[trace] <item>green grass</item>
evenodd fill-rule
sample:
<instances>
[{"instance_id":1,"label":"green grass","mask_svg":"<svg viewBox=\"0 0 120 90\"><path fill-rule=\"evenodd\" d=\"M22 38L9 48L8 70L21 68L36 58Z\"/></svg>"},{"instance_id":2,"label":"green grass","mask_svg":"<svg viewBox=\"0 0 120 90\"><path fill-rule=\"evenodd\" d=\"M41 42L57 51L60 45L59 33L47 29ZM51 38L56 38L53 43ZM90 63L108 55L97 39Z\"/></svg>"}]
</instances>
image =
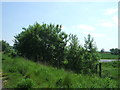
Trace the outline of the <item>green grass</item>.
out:
<instances>
[{"instance_id":1,"label":"green grass","mask_svg":"<svg viewBox=\"0 0 120 90\"><path fill-rule=\"evenodd\" d=\"M117 80L118 80L118 75L119 77L118 73L119 75L118 71L119 71L118 65L119 67L120 63L119 61L114 61L112 62L107 62L109 63L103 62L102 65L102 77L106 77L106 76L112 79Z\"/></svg>"},{"instance_id":2,"label":"green grass","mask_svg":"<svg viewBox=\"0 0 120 90\"><path fill-rule=\"evenodd\" d=\"M113 55L110 53L99 53L102 60L103 59L118 59L118 55Z\"/></svg>"},{"instance_id":3,"label":"green grass","mask_svg":"<svg viewBox=\"0 0 120 90\"><path fill-rule=\"evenodd\" d=\"M72 72L68 71L66 71L63 69L57 69L50 66L47 66L30 61L20 57L14 58L12 58L7 55L3 54L3 59L2 63L3 63L2 67L3 73L3 80L4 88L16 88L19 84L19 86L25 83L27 83L27 85L31 85L31 82L34 83L33 88L69 88L67 87L72 88L117 88L118 84L116 80L117 79L112 79L106 76L106 77L101 78L97 75L91 75L93 76L88 75L76 74ZM106 67L105 65L104 68ZM109 68L108 71L109 73ZM29 79L31 80L28 80Z\"/></svg>"},{"instance_id":4,"label":"green grass","mask_svg":"<svg viewBox=\"0 0 120 90\"><path fill-rule=\"evenodd\" d=\"M102 65L102 78L108 77L109 78L113 80L114 80L118 81L119 85L119 89L120 87L120 82L119 84L120 78L120 72L119 74L120 70L120 66L119 68L120 64L120 61L115 61L111 62L107 62L109 63L103 62Z\"/></svg>"}]
</instances>

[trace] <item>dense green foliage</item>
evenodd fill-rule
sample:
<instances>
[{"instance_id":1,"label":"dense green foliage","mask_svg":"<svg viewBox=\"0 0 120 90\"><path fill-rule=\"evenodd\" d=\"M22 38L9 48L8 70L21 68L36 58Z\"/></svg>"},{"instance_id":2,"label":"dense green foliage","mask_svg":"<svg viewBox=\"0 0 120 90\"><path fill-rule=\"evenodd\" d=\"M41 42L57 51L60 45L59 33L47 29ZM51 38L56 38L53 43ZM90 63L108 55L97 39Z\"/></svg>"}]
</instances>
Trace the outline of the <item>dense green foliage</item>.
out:
<instances>
[{"instance_id":1,"label":"dense green foliage","mask_svg":"<svg viewBox=\"0 0 120 90\"><path fill-rule=\"evenodd\" d=\"M63 26L59 25L45 24L43 23L42 25L37 23L33 25L31 25L27 28L23 28L24 30L19 34L15 36L15 42L14 47L18 53L18 54L28 58L29 59L39 62L48 63L46 64L52 65L58 68L63 68L70 69L78 73L84 72L82 73L88 73L95 72L95 67L97 62L98 64L99 57L96 47L94 44L93 39L89 34L87 39L86 37L85 40L85 44L83 48L79 43L78 39L76 35L69 35L62 31L61 28ZM68 44L70 45L67 45Z\"/></svg>"},{"instance_id":2,"label":"dense green foliage","mask_svg":"<svg viewBox=\"0 0 120 90\"><path fill-rule=\"evenodd\" d=\"M32 88L117 88L118 86L118 80L117 82L115 78L108 77L106 74L103 74L107 71L103 71L103 73L101 73L105 76L101 78L100 77L96 75L92 75L92 76L80 74L76 74L72 72L65 71L64 69L57 69L50 66L47 66L33 62L34 61L27 60L21 57L12 58L6 54L3 54L3 66L2 70L3 82L3 87L6 88L27 87L26 88L34 87ZM106 63L102 64L103 70L107 69L108 75L111 76L113 75L113 77L117 76L117 70L115 70L114 67L116 67L116 64L113 63L111 67L111 65L106 65ZM110 71L114 69L114 73L114 74ZM31 87L28 87L29 86Z\"/></svg>"},{"instance_id":3,"label":"dense green foliage","mask_svg":"<svg viewBox=\"0 0 120 90\"><path fill-rule=\"evenodd\" d=\"M64 49L67 43L66 40L67 42L67 34L65 34L65 33L61 31L61 26L57 25L56 26L51 24L50 25L44 24L41 25L37 23L32 26L31 25L27 28L22 28L25 30L21 32L21 33L16 36L15 37L15 42L14 46L15 48L19 53L20 54L25 57L26 57L35 61L38 61L47 62L55 66L60 66L62 61L64 58Z\"/></svg>"},{"instance_id":4,"label":"dense green foliage","mask_svg":"<svg viewBox=\"0 0 120 90\"><path fill-rule=\"evenodd\" d=\"M0 40L0 51L2 51L6 53L10 52L11 47L10 46L6 41L2 40L1 42Z\"/></svg>"},{"instance_id":5,"label":"dense green foliage","mask_svg":"<svg viewBox=\"0 0 120 90\"><path fill-rule=\"evenodd\" d=\"M74 70L77 72L79 72L81 70L82 72L82 67L84 66L82 66L84 58L84 50L85 52L84 48L81 47L78 42L78 37L77 39L76 35L70 35L70 39L69 37L70 40L69 44L70 44L67 49L67 55L66 59L68 62L69 63L65 64L65 67L69 69Z\"/></svg>"},{"instance_id":6,"label":"dense green foliage","mask_svg":"<svg viewBox=\"0 0 120 90\"><path fill-rule=\"evenodd\" d=\"M99 53L99 54L102 60L103 59L118 59L118 55L114 55L110 53Z\"/></svg>"}]
</instances>

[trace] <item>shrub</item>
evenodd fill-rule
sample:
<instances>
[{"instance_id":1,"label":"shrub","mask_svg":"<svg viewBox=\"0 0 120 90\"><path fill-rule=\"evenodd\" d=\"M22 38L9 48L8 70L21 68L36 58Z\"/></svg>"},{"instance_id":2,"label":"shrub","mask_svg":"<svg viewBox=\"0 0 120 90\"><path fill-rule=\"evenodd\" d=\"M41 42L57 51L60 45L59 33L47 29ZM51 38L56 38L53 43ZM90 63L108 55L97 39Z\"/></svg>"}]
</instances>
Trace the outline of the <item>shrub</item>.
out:
<instances>
[{"instance_id":1,"label":"shrub","mask_svg":"<svg viewBox=\"0 0 120 90\"><path fill-rule=\"evenodd\" d=\"M34 83L32 79L23 79L19 82L18 83L16 88L29 88L27 89L32 88L33 88L35 84Z\"/></svg>"}]
</instances>

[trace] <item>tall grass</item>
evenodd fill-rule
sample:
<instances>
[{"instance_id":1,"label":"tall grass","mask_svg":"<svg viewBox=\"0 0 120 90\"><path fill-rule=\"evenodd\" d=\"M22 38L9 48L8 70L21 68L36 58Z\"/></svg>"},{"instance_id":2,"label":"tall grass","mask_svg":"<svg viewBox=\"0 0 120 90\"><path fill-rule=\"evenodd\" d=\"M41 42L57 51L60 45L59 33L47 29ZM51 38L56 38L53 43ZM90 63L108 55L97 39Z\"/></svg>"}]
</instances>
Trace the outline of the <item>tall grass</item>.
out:
<instances>
[{"instance_id":1,"label":"tall grass","mask_svg":"<svg viewBox=\"0 0 120 90\"><path fill-rule=\"evenodd\" d=\"M110 63L103 62L102 65L102 77L108 77L115 80L118 80L118 76L120 68L118 67L120 64L120 62L118 61L114 61L112 62L108 62Z\"/></svg>"},{"instance_id":2,"label":"tall grass","mask_svg":"<svg viewBox=\"0 0 120 90\"><path fill-rule=\"evenodd\" d=\"M12 58L7 55L3 54L3 59L4 57L3 64L3 68L2 66L3 72L3 74L5 74L3 82L6 80L6 83L4 83L4 88L10 88L23 87L21 86L28 87L29 85L33 86L30 88L117 88L118 83L117 82L117 81L112 79L108 77L100 78L100 77L96 75L90 76L88 75L76 74L72 72L66 71L63 69L57 69L50 66L47 66L30 61L20 57ZM28 80L29 79L31 80Z\"/></svg>"}]
</instances>

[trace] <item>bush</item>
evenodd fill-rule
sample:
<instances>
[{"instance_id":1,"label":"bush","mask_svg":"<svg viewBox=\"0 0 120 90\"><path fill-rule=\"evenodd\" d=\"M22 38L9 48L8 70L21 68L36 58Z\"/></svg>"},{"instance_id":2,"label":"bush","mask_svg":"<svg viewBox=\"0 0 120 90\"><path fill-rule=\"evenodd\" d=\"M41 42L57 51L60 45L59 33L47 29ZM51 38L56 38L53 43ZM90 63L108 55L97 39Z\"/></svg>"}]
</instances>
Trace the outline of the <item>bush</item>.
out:
<instances>
[{"instance_id":1,"label":"bush","mask_svg":"<svg viewBox=\"0 0 120 90\"><path fill-rule=\"evenodd\" d=\"M32 79L23 79L19 82L18 83L16 88L29 88L27 89L32 88L33 88L35 84L34 83Z\"/></svg>"}]
</instances>

